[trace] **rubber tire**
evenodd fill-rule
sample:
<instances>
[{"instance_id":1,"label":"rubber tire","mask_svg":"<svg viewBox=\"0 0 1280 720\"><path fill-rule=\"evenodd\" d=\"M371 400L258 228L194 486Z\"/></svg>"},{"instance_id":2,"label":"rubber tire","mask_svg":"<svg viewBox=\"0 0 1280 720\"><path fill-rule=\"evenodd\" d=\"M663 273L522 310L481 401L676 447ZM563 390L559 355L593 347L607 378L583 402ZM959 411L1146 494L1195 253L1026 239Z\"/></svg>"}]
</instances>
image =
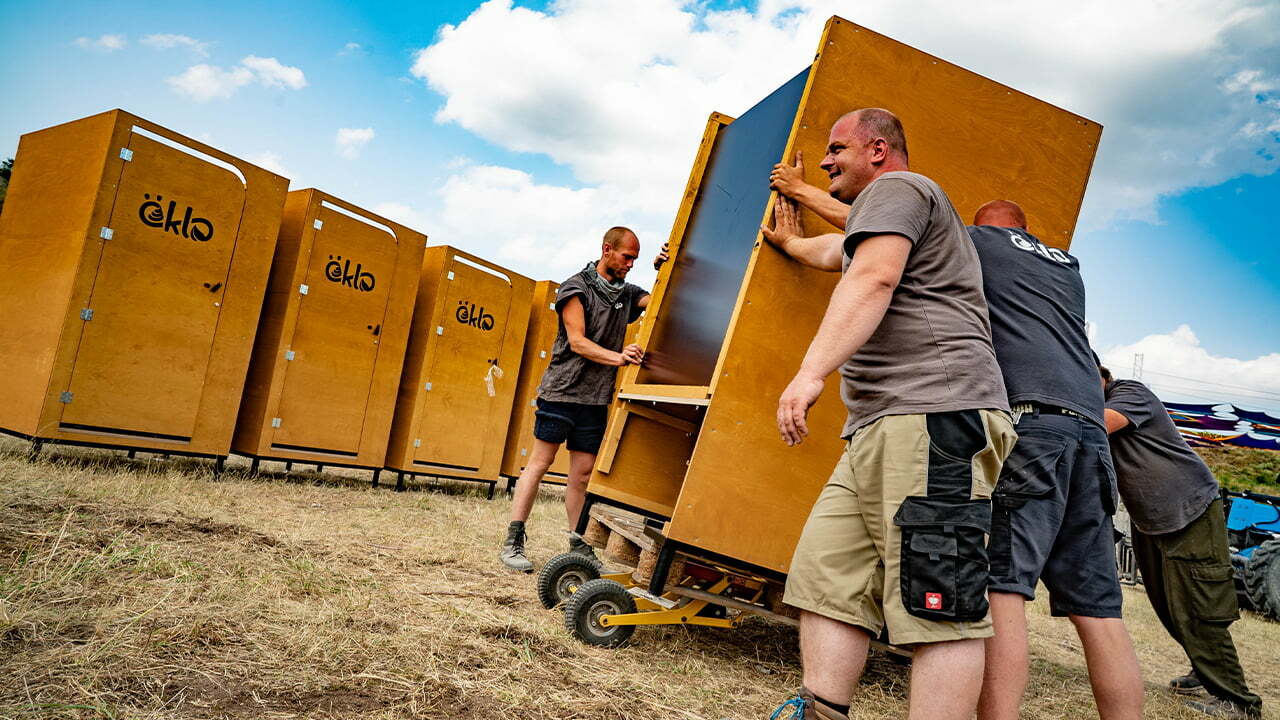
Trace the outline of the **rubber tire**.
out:
<instances>
[{"instance_id":1,"label":"rubber tire","mask_svg":"<svg viewBox=\"0 0 1280 720\"><path fill-rule=\"evenodd\" d=\"M1244 574L1244 582L1246 591L1252 604L1259 613L1271 619L1280 621L1280 536L1267 541L1256 548L1252 553Z\"/></svg>"},{"instance_id":2,"label":"rubber tire","mask_svg":"<svg viewBox=\"0 0 1280 720\"><path fill-rule=\"evenodd\" d=\"M605 614L612 615L635 613L636 609L634 599L621 584L609 579L596 579L583 584L564 605L564 620L566 628L576 637L586 644L602 647L616 647L626 642L634 633L635 625L620 625L602 628L593 619Z\"/></svg>"},{"instance_id":3,"label":"rubber tire","mask_svg":"<svg viewBox=\"0 0 1280 720\"><path fill-rule=\"evenodd\" d=\"M537 594L543 606L548 609L552 609L566 602L578 588L588 582L599 578L603 568L599 560L574 552L567 552L554 557L543 566L538 575L537 582Z\"/></svg>"}]
</instances>

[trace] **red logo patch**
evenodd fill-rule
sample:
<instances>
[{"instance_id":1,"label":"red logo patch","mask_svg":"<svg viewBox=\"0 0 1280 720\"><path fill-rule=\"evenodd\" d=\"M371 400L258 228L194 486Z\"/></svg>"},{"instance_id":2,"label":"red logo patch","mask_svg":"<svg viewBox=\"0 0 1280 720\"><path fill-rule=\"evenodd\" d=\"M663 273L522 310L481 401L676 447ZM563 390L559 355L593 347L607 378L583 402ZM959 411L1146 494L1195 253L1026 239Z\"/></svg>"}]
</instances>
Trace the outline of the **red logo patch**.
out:
<instances>
[{"instance_id":1,"label":"red logo patch","mask_svg":"<svg viewBox=\"0 0 1280 720\"><path fill-rule=\"evenodd\" d=\"M931 610L941 610L943 606L943 601L942 594L931 592L925 592L925 608Z\"/></svg>"}]
</instances>

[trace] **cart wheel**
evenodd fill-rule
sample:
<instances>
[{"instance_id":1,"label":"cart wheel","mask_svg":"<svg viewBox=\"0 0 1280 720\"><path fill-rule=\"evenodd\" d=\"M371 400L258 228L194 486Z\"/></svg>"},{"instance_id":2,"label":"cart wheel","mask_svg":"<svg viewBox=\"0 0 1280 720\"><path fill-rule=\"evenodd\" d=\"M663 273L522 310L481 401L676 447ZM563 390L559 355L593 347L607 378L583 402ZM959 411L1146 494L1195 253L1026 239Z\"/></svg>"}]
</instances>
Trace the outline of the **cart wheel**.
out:
<instances>
[{"instance_id":1,"label":"cart wheel","mask_svg":"<svg viewBox=\"0 0 1280 720\"><path fill-rule=\"evenodd\" d=\"M1249 560L1244 573L1244 583L1246 591L1256 611L1264 616L1274 620L1280 620L1280 537L1266 541L1255 548Z\"/></svg>"},{"instance_id":2,"label":"cart wheel","mask_svg":"<svg viewBox=\"0 0 1280 720\"><path fill-rule=\"evenodd\" d=\"M600 577L602 566L598 559L573 552L566 552L553 558L542 567L537 579L537 594L545 609L552 609L567 601L571 595L586 583Z\"/></svg>"},{"instance_id":3,"label":"cart wheel","mask_svg":"<svg viewBox=\"0 0 1280 720\"><path fill-rule=\"evenodd\" d=\"M596 579L583 584L567 601L564 608L566 628L576 637L587 644L605 647L616 647L627 641L635 631L635 625L616 625L604 626L599 623L601 616L636 613L635 601L622 585L612 580Z\"/></svg>"}]
</instances>

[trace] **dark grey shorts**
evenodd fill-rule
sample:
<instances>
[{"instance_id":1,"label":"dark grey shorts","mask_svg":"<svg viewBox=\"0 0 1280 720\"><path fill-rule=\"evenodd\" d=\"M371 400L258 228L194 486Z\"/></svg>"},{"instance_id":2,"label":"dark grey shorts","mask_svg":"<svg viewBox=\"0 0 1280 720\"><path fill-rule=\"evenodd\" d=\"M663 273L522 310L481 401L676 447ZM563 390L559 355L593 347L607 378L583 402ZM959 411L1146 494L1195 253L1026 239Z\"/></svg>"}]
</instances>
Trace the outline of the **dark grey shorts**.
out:
<instances>
[{"instance_id":1,"label":"dark grey shorts","mask_svg":"<svg viewBox=\"0 0 1280 720\"><path fill-rule=\"evenodd\" d=\"M535 415L534 438L559 445L563 442L570 451L597 454L605 433L608 414L608 406L544 400L538 397Z\"/></svg>"},{"instance_id":2,"label":"dark grey shorts","mask_svg":"<svg viewBox=\"0 0 1280 720\"><path fill-rule=\"evenodd\" d=\"M1019 439L1003 468L993 496L993 519L989 547L991 566L991 591L1016 593L1033 600L1038 579L1049 589L1052 615L1121 618L1122 597L1115 562L1112 516L1117 502L1116 481L1105 430L1085 418L1035 411L1023 414L1015 427Z\"/></svg>"}]
</instances>

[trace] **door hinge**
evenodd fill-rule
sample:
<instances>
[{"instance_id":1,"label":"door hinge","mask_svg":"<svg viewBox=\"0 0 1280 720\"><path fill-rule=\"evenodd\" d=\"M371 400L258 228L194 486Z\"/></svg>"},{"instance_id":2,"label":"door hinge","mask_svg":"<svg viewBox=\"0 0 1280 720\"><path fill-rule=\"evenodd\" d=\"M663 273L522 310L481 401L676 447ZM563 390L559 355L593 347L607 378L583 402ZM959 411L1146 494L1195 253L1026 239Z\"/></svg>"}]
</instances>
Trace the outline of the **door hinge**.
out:
<instances>
[{"instance_id":1,"label":"door hinge","mask_svg":"<svg viewBox=\"0 0 1280 720\"><path fill-rule=\"evenodd\" d=\"M87 321L92 320L94 313L92 309L87 308L83 308L80 312L80 316L82 320Z\"/></svg>"},{"instance_id":2,"label":"door hinge","mask_svg":"<svg viewBox=\"0 0 1280 720\"><path fill-rule=\"evenodd\" d=\"M60 393L59 399L60 403L69 404L73 401L73 393L69 391L64 391Z\"/></svg>"},{"instance_id":3,"label":"door hinge","mask_svg":"<svg viewBox=\"0 0 1280 720\"><path fill-rule=\"evenodd\" d=\"M527 456L527 448L521 448L521 456Z\"/></svg>"},{"instance_id":4,"label":"door hinge","mask_svg":"<svg viewBox=\"0 0 1280 720\"><path fill-rule=\"evenodd\" d=\"M548 304L549 308L549 309L555 311L556 307L554 302Z\"/></svg>"},{"instance_id":5,"label":"door hinge","mask_svg":"<svg viewBox=\"0 0 1280 720\"><path fill-rule=\"evenodd\" d=\"M106 227L101 227L99 235L101 239L107 240L111 240L113 236L113 229Z\"/></svg>"},{"instance_id":6,"label":"door hinge","mask_svg":"<svg viewBox=\"0 0 1280 720\"><path fill-rule=\"evenodd\" d=\"M303 295L307 295L309 291L309 286L306 284L301 284L299 287L299 294Z\"/></svg>"},{"instance_id":7,"label":"door hinge","mask_svg":"<svg viewBox=\"0 0 1280 720\"><path fill-rule=\"evenodd\" d=\"M313 226L315 230L320 230L323 226L323 221L318 219L314 219Z\"/></svg>"},{"instance_id":8,"label":"door hinge","mask_svg":"<svg viewBox=\"0 0 1280 720\"><path fill-rule=\"evenodd\" d=\"M447 274L447 279L449 280L453 280L455 276L453 271L449 271Z\"/></svg>"},{"instance_id":9,"label":"door hinge","mask_svg":"<svg viewBox=\"0 0 1280 720\"><path fill-rule=\"evenodd\" d=\"M421 439L414 439L413 446L416 448L421 447Z\"/></svg>"},{"instance_id":10,"label":"door hinge","mask_svg":"<svg viewBox=\"0 0 1280 720\"><path fill-rule=\"evenodd\" d=\"M285 360L291 361L295 359L295 351L290 350L285 352Z\"/></svg>"},{"instance_id":11,"label":"door hinge","mask_svg":"<svg viewBox=\"0 0 1280 720\"><path fill-rule=\"evenodd\" d=\"M546 351L544 350L539 352L539 358L542 359L546 357Z\"/></svg>"},{"instance_id":12,"label":"door hinge","mask_svg":"<svg viewBox=\"0 0 1280 720\"><path fill-rule=\"evenodd\" d=\"M280 428L282 423L281 418L276 417L271 420L271 427L276 428Z\"/></svg>"},{"instance_id":13,"label":"door hinge","mask_svg":"<svg viewBox=\"0 0 1280 720\"><path fill-rule=\"evenodd\" d=\"M442 335L443 333L443 327L441 326L437 326L436 333L438 335Z\"/></svg>"},{"instance_id":14,"label":"door hinge","mask_svg":"<svg viewBox=\"0 0 1280 720\"><path fill-rule=\"evenodd\" d=\"M119 152L119 156L123 161L129 162L133 160L134 153L131 149L122 147Z\"/></svg>"},{"instance_id":15,"label":"door hinge","mask_svg":"<svg viewBox=\"0 0 1280 720\"><path fill-rule=\"evenodd\" d=\"M423 388L427 391L431 391L432 389L432 383L430 382L426 382Z\"/></svg>"}]
</instances>

